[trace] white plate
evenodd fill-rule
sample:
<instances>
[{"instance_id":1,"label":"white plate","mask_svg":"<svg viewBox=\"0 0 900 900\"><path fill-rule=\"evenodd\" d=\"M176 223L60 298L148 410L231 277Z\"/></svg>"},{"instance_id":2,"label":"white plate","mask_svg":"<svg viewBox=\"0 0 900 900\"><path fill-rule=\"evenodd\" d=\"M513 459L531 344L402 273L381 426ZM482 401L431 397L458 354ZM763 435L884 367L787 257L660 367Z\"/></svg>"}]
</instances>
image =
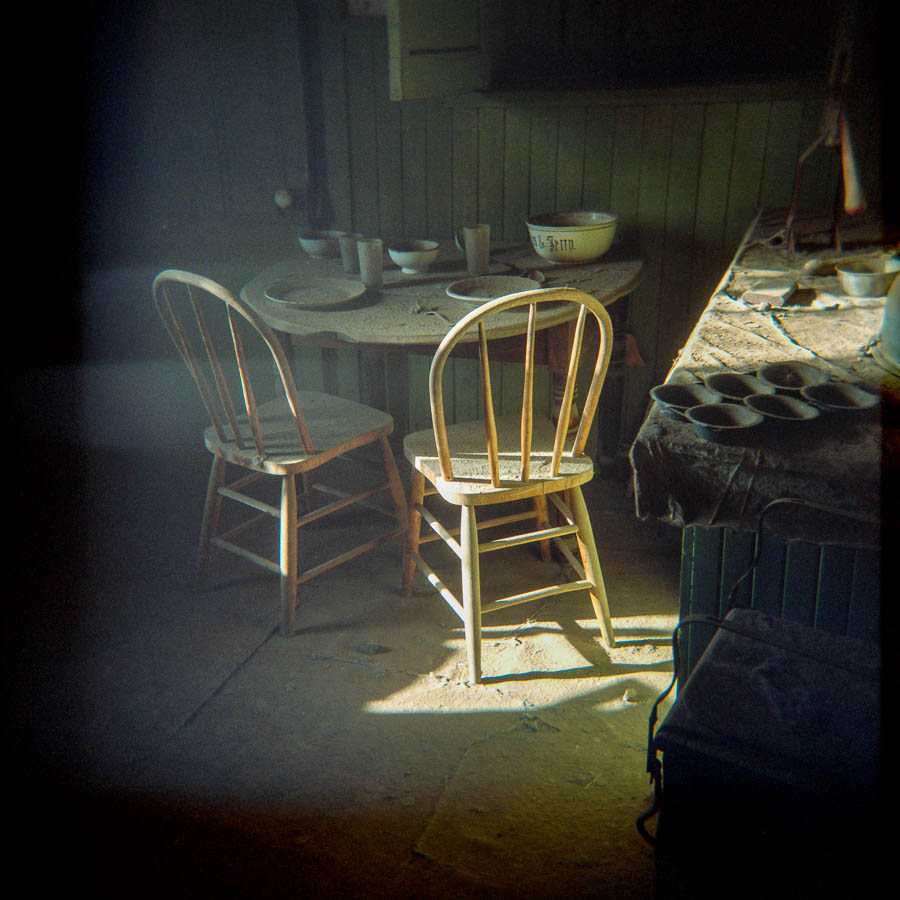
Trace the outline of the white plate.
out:
<instances>
[{"instance_id":1,"label":"white plate","mask_svg":"<svg viewBox=\"0 0 900 900\"><path fill-rule=\"evenodd\" d=\"M350 302L363 294L366 289L363 283L346 279L324 278L311 278L307 276L297 275L279 279L268 286L264 292L266 298L270 301L300 309L322 309L336 307Z\"/></svg>"},{"instance_id":2,"label":"white plate","mask_svg":"<svg viewBox=\"0 0 900 900\"><path fill-rule=\"evenodd\" d=\"M542 288L541 283L534 279L518 276L496 275L487 275L468 278L453 283L446 288L446 294L452 298L481 303L514 293Z\"/></svg>"}]
</instances>

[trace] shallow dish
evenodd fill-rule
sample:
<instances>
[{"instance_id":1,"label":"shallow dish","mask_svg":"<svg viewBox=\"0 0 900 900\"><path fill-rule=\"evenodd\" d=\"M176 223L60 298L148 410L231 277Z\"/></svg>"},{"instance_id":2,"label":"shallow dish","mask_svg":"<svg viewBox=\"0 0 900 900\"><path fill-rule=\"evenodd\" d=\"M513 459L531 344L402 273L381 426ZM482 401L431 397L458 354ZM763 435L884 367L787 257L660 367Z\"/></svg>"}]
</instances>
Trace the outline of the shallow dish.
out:
<instances>
[{"instance_id":1,"label":"shallow dish","mask_svg":"<svg viewBox=\"0 0 900 900\"><path fill-rule=\"evenodd\" d=\"M585 211L563 212L541 213L531 217L526 222L532 246L538 255L552 262L569 263L582 263L597 259L607 252L612 243L617 227L617 218L613 213L598 211Z\"/></svg>"},{"instance_id":2,"label":"shallow dish","mask_svg":"<svg viewBox=\"0 0 900 900\"><path fill-rule=\"evenodd\" d=\"M346 232L336 230L323 230L317 231L302 232L298 237L298 241L305 252L316 258L330 258L337 257L340 251L338 238Z\"/></svg>"},{"instance_id":3,"label":"shallow dish","mask_svg":"<svg viewBox=\"0 0 900 900\"><path fill-rule=\"evenodd\" d=\"M724 399L741 402L748 395L760 393L775 393L775 387L752 375L734 372L718 372L705 377L704 382L711 389L721 394Z\"/></svg>"},{"instance_id":4,"label":"shallow dish","mask_svg":"<svg viewBox=\"0 0 900 900\"><path fill-rule=\"evenodd\" d=\"M498 276L480 276L469 278L454 282L445 289L448 296L458 299L481 303L511 294L524 291L540 289L542 285L537 281L528 277L496 275Z\"/></svg>"},{"instance_id":5,"label":"shallow dish","mask_svg":"<svg viewBox=\"0 0 900 900\"><path fill-rule=\"evenodd\" d=\"M656 386L650 389L650 393L654 400L659 403L664 414L677 420L685 420L685 410L704 404L714 404L722 401L721 394L700 383L680 383L674 382Z\"/></svg>"},{"instance_id":6,"label":"shallow dish","mask_svg":"<svg viewBox=\"0 0 900 900\"><path fill-rule=\"evenodd\" d=\"M839 262L835 267L840 284L844 293L851 296L872 297L879 297L887 294L900 270L900 260L896 256L880 259L871 259Z\"/></svg>"},{"instance_id":7,"label":"shallow dish","mask_svg":"<svg viewBox=\"0 0 900 900\"><path fill-rule=\"evenodd\" d=\"M801 390L801 394L805 400L821 410L826 411L863 412L874 408L879 405L880 399L877 395L856 385L845 383L828 382L823 384L810 386Z\"/></svg>"},{"instance_id":8,"label":"shallow dish","mask_svg":"<svg viewBox=\"0 0 900 900\"><path fill-rule=\"evenodd\" d=\"M762 381L779 391L799 393L802 388L827 382L828 375L815 367L801 362L786 361L786 362L768 364L760 368L757 374Z\"/></svg>"},{"instance_id":9,"label":"shallow dish","mask_svg":"<svg viewBox=\"0 0 900 900\"><path fill-rule=\"evenodd\" d=\"M427 271L437 255L439 247L438 242L427 240L394 241L388 248L388 253L393 262L400 267L405 274L423 274Z\"/></svg>"},{"instance_id":10,"label":"shallow dish","mask_svg":"<svg viewBox=\"0 0 900 900\"><path fill-rule=\"evenodd\" d=\"M265 289L264 294L267 299L278 304L299 309L323 309L337 307L348 303L364 294L366 289L363 283L346 279L322 278L311 278L307 276L298 275L285 277L274 282Z\"/></svg>"},{"instance_id":11,"label":"shallow dish","mask_svg":"<svg viewBox=\"0 0 900 900\"><path fill-rule=\"evenodd\" d=\"M697 434L707 440L722 442L741 440L765 420L763 415L745 406L724 402L718 402L695 406L687 409L685 413L686 418L693 424Z\"/></svg>"},{"instance_id":12,"label":"shallow dish","mask_svg":"<svg viewBox=\"0 0 900 900\"><path fill-rule=\"evenodd\" d=\"M744 398L744 404L753 411L760 413L768 419L784 422L798 422L807 421L819 417L819 410L813 406L795 397L775 394L755 394Z\"/></svg>"}]
</instances>

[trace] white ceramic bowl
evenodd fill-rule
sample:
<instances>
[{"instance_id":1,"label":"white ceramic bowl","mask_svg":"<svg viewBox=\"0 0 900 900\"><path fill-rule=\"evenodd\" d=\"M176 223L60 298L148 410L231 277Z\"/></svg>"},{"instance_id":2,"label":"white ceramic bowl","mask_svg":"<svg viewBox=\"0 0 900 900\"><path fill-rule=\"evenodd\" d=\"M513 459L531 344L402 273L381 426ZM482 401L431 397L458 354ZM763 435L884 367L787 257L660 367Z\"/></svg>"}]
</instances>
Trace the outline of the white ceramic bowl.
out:
<instances>
[{"instance_id":1,"label":"white ceramic bowl","mask_svg":"<svg viewBox=\"0 0 900 900\"><path fill-rule=\"evenodd\" d=\"M617 227L617 218L613 213L597 211L577 211L573 212L551 212L532 216L527 221L530 240L536 253L549 261L563 263L581 263L597 259L607 252L612 243Z\"/></svg>"},{"instance_id":2,"label":"white ceramic bowl","mask_svg":"<svg viewBox=\"0 0 900 900\"><path fill-rule=\"evenodd\" d=\"M298 238L299 242L304 251L315 258L328 258L337 257L340 252L338 238L346 232L336 230L322 230L318 231L301 232Z\"/></svg>"},{"instance_id":3,"label":"white ceramic bowl","mask_svg":"<svg viewBox=\"0 0 900 900\"><path fill-rule=\"evenodd\" d=\"M388 253L393 262L400 267L405 274L421 274L427 272L438 252L439 246L437 242L428 240L411 240L407 241L395 241L388 248Z\"/></svg>"}]
</instances>

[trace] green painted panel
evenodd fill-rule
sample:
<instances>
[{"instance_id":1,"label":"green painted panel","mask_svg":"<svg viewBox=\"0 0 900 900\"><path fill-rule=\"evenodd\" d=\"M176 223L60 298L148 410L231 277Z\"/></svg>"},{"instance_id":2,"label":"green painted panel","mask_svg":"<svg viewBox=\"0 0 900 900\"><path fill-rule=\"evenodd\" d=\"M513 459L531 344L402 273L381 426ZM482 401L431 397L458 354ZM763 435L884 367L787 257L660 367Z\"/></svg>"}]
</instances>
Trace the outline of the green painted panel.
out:
<instances>
[{"instance_id":1,"label":"green painted panel","mask_svg":"<svg viewBox=\"0 0 900 900\"><path fill-rule=\"evenodd\" d=\"M723 616L733 607L750 608L752 599L753 566L756 549L756 536L754 532L741 532L726 528L723 538L723 546L720 579L720 595L718 615Z\"/></svg>"},{"instance_id":2,"label":"green painted panel","mask_svg":"<svg viewBox=\"0 0 900 900\"><path fill-rule=\"evenodd\" d=\"M407 356L408 384L408 430L412 432L431 427L431 419L429 389L429 374L432 356L415 354Z\"/></svg>"},{"instance_id":3,"label":"green painted panel","mask_svg":"<svg viewBox=\"0 0 900 900\"><path fill-rule=\"evenodd\" d=\"M529 171L530 115L527 109L517 106L505 109L504 174L504 206L502 228L502 240L527 240L528 236L526 224L529 213Z\"/></svg>"},{"instance_id":4,"label":"green painted panel","mask_svg":"<svg viewBox=\"0 0 900 900\"><path fill-rule=\"evenodd\" d=\"M752 608L779 618L782 614L782 600L783 596L786 552L785 544L779 540L762 534L757 540L757 565L753 580Z\"/></svg>"},{"instance_id":5,"label":"green painted panel","mask_svg":"<svg viewBox=\"0 0 900 900\"><path fill-rule=\"evenodd\" d=\"M349 30L346 39L346 52L348 72L347 87L348 130L350 138L350 178L352 193L352 217L355 230L371 235L380 235L377 180L378 166L376 142L373 138L378 125L375 113L376 105L374 78L374 64L369 36L365 29L359 28Z\"/></svg>"},{"instance_id":6,"label":"green painted panel","mask_svg":"<svg viewBox=\"0 0 900 900\"><path fill-rule=\"evenodd\" d=\"M384 239L403 235L403 188L402 107L388 98L388 63L387 36L383 27L375 27L370 34L370 43L373 55L372 70L374 82L374 95L376 122L376 129L369 139L375 141L377 154L377 189L379 233Z\"/></svg>"},{"instance_id":7,"label":"green painted panel","mask_svg":"<svg viewBox=\"0 0 900 900\"><path fill-rule=\"evenodd\" d=\"M873 643L880 643L881 635L880 621L881 597L881 557L880 552L859 550L855 555L848 626L848 633L857 638Z\"/></svg>"},{"instance_id":8,"label":"green painted panel","mask_svg":"<svg viewBox=\"0 0 900 900\"><path fill-rule=\"evenodd\" d=\"M693 540L691 578L691 613L715 616L719 614L719 586L721 575L722 543L725 529L717 528L696 528ZM714 627L703 625L693 625L688 640L688 657L690 661L690 669L694 666L714 633Z\"/></svg>"},{"instance_id":9,"label":"green painted panel","mask_svg":"<svg viewBox=\"0 0 900 900\"><path fill-rule=\"evenodd\" d=\"M810 626L814 625L817 595L820 558L820 547L804 542L797 542L787 545L784 584L783 617L791 621Z\"/></svg>"},{"instance_id":10,"label":"green painted panel","mask_svg":"<svg viewBox=\"0 0 900 900\"><path fill-rule=\"evenodd\" d=\"M827 546L822 549L819 578L817 605L814 627L835 634L846 634L848 624L853 580L854 554L853 549Z\"/></svg>"},{"instance_id":11,"label":"green painted panel","mask_svg":"<svg viewBox=\"0 0 900 900\"><path fill-rule=\"evenodd\" d=\"M458 358L453 360L452 384L453 388L453 421L457 422L470 421L478 418L481 409L480 382L478 367L478 359Z\"/></svg>"}]
</instances>

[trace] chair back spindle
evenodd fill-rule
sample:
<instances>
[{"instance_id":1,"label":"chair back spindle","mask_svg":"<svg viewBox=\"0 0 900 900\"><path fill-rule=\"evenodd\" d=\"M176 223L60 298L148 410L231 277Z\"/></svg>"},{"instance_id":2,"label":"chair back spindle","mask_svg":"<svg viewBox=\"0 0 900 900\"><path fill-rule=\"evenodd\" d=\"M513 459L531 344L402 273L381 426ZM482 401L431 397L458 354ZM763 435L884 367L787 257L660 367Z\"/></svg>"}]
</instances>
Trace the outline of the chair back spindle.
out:
<instances>
[{"instance_id":1,"label":"chair back spindle","mask_svg":"<svg viewBox=\"0 0 900 900\"><path fill-rule=\"evenodd\" d=\"M242 331L249 326L262 340L275 367L301 443L306 453L314 453L314 447L304 417L292 371L282 345L273 331L246 303L212 280L192 273L171 269L159 273L153 284L154 303L165 327L196 384L218 439L223 442L230 441L239 449L245 448L241 432L242 421L249 430L257 453L262 456L266 452L249 358ZM243 410L241 414L229 384L223 360L224 346L219 346L203 307L218 300L225 306L229 351L236 365ZM199 338L199 353L190 336L192 330Z\"/></svg>"},{"instance_id":2,"label":"chair back spindle","mask_svg":"<svg viewBox=\"0 0 900 900\"><path fill-rule=\"evenodd\" d=\"M442 477L449 482L454 478L443 403L443 369L453 349L470 329L477 327L486 447L491 483L495 487L500 486L500 466L496 417L491 390L489 357L484 322L488 317L523 306L529 306L525 342L525 359L520 431L520 457L518 469L520 481L529 481L530 473L533 425L535 324L538 304L552 302L580 305L576 322L550 464L551 476L557 476L563 455L579 456L583 453L609 365L612 348L612 322L602 304L590 295L573 288L550 288L512 294L488 302L475 309L452 327L439 346L432 361L429 383L432 418L437 452ZM572 446L567 452L565 447L579 368L588 312L594 317L600 332L599 346L579 423Z\"/></svg>"}]
</instances>

